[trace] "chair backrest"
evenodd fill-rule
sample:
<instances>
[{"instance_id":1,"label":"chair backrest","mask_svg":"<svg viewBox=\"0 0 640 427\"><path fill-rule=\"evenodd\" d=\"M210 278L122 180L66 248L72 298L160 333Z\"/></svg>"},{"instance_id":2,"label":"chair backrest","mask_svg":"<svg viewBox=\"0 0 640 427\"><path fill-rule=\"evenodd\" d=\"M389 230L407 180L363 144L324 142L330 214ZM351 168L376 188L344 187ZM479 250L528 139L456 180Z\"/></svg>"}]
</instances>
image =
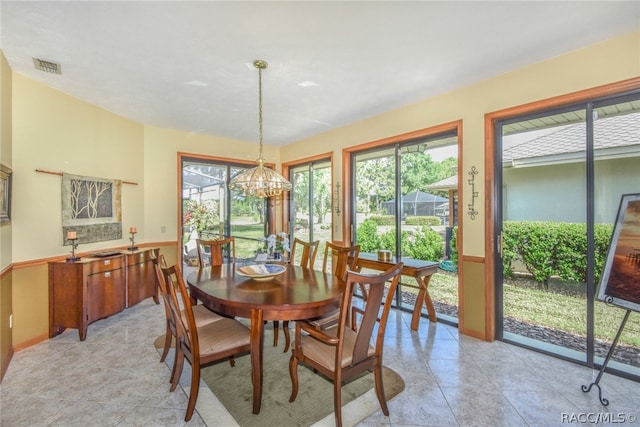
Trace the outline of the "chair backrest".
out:
<instances>
[{"instance_id":1,"label":"chair backrest","mask_svg":"<svg viewBox=\"0 0 640 427\"><path fill-rule=\"evenodd\" d=\"M382 354L386 324L401 273L403 263L400 262L381 274L365 274L351 271L347 272L346 286L341 305L338 326L337 336L340 340L336 360L344 360L343 350L345 329L349 328L356 332L351 361L352 366L370 357L370 347L375 330L377 333L374 342L375 356L381 358ZM359 300L358 306L352 306L354 287L363 285L368 287L367 300ZM391 282L387 290L385 299L385 288L388 281ZM379 312L382 304L382 313Z\"/></svg>"},{"instance_id":2,"label":"chair backrest","mask_svg":"<svg viewBox=\"0 0 640 427\"><path fill-rule=\"evenodd\" d=\"M294 238L293 244L291 248L290 260L292 264L296 262L295 258L296 256L296 252L299 246L302 248L299 266L312 269L314 265L319 245L319 240L311 242L307 242L302 240L298 238Z\"/></svg>"},{"instance_id":3,"label":"chair backrest","mask_svg":"<svg viewBox=\"0 0 640 427\"><path fill-rule=\"evenodd\" d=\"M206 266L207 262L205 252L205 247L209 247L209 256L208 265L214 266L218 266L225 263L224 248L228 245L228 258L231 262L235 262L236 257L235 246L235 237L229 237L227 238L223 238L212 240L207 240L197 239L197 247L199 263L201 268Z\"/></svg>"},{"instance_id":4,"label":"chair backrest","mask_svg":"<svg viewBox=\"0 0 640 427\"><path fill-rule=\"evenodd\" d=\"M164 303L165 309L165 314L167 319L173 323L172 314L169 305L170 303L168 299L169 298L168 291L165 279L162 272L162 268L167 266L166 261L163 254L156 254L156 256L152 257L152 262L154 266L158 287Z\"/></svg>"},{"instance_id":5,"label":"chair backrest","mask_svg":"<svg viewBox=\"0 0 640 427\"><path fill-rule=\"evenodd\" d=\"M197 334L197 329L191 301L183 279L181 269L176 265L161 268L168 292L169 298L169 306L176 323L177 341L182 348L189 360L193 360L193 355L199 355L199 346ZM184 308L182 311L181 306Z\"/></svg>"},{"instance_id":6,"label":"chair backrest","mask_svg":"<svg viewBox=\"0 0 640 427\"><path fill-rule=\"evenodd\" d=\"M346 276L347 270L356 270L356 267L360 250L360 245L350 246L340 246L331 242L326 242L322 271L326 273L330 272L340 279L344 279Z\"/></svg>"}]
</instances>

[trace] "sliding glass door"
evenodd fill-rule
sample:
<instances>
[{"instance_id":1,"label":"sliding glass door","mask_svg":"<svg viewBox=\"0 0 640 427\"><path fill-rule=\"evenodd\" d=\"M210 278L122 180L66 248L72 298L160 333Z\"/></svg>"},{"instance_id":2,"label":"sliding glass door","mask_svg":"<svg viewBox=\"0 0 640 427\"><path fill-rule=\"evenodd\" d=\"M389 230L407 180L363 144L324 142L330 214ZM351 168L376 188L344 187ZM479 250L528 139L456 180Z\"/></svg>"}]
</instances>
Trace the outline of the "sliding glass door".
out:
<instances>
[{"instance_id":1,"label":"sliding glass door","mask_svg":"<svg viewBox=\"0 0 640 427\"><path fill-rule=\"evenodd\" d=\"M640 96L636 94L613 99L599 100L497 122L496 131L500 170L496 170L501 189L499 203L502 208L496 229L502 245L495 272L499 282L497 328L498 338L590 365L601 363L624 313L621 309L609 306L595 299L621 194L640 192ZM616 352L610 365L633 375L640 375L640 320L636 318L620 340L621 351Z\"/></svg>"},{"instance_id":2,"label":"sliding glass door","mask_svg":"<svg viewBox=\"0 0 640 427\"><path fill-rule=\"evenodd\" d=\"M290 216L291 236L306 241L320 240L320 245L316 262L316 267L321 269L321 261L324 250L324 242L331 240L332 218L331 159L321 159L315 161L294 166L289 169L289 178L292 185L292 202L290 206ZM297 256L302 255L298 252Z\"/></svg>"},{"instance_id":3,"label":"sliding glass door","mask_svg":"<svg viewBox=\"0 0 640 427\"><path fill-rule=\"evenodd\" d=\"M236 239L236 257L241 258L253 258L258 247L260 238L265 236L268 222L268 213L265 199L245 196L238 192L228 190L228 183L233 177L250 166L217 160L211 160L204 158L181 157L182 211L182 226L183 259L185 264L194 266L197 262L197 253L195 242L196 238L209 239L232 236Z\"/></svg>"},{"instance_id":4,"label":"sliding glass door","mask_svg":"<svg viewBox=\"0 0 640 427\"><path fill-rule=\"evenodd\" d=\"M451 212L457 212L457 168L458 140L455 132L446 132L352 153L352 167L351 187L355 243L360 245L362 252L375 252L380 249L390 250L395 256L442 262L451 254L451 238L457 225L455 216ZM439 318L457 323L458 308L458 280L454 262L450 271L441 270L433 276L429 287ZM395 303L399 307L412 310L416 295L415 280L409 277L403 277Z\"/></svg>"}]
</instances>

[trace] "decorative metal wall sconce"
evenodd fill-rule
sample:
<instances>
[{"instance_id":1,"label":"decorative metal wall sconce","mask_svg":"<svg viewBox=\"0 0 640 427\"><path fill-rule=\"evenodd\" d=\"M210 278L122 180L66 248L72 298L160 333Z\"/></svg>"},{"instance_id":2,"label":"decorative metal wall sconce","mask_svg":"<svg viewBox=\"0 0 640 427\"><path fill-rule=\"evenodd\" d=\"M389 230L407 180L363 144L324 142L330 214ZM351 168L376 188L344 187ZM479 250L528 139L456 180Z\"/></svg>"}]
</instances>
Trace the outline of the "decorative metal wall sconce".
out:
<instances>
[{"instance_id":1,"label":"decorative metal wall sconce","mask_svg":"<svg viewBox=\"0 0 640 427\"><path fill-rule=\"evenodd\" d=\"M340 207L340 195L341 197L340 188L340 182L337 182L336 184L335 197L335 213L339 216L341 212Z\"/></svg>"},{"instance_id":2,"label":"decorative metal wall sconce","mask_svg":"<svg viewBox=\"0 0 640 427\"><path fill-rule=\"evenodd\" d=\"M467 174L471 177L468 179L468 183L471 187L471 203L468 204L468 210L467 214L469 215L472 220L474 220L478 214L478 212L475 208L475 200L478 196L478 192L475 189L475 176L479 173L474 165Z\"/></svg>"}]
</instances>

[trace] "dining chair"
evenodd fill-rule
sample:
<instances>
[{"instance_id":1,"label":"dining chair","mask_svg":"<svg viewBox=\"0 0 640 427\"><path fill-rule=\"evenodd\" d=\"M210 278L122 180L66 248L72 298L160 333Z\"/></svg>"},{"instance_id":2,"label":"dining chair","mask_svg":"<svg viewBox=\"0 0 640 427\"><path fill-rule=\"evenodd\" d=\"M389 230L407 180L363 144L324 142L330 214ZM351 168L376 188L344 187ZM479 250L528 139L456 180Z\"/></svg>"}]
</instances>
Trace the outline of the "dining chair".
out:
<instances>
[{"instance_id":1,"label":"dining chair","mask_svg":"<svg viewBox=\"0 0 640 427\"><path fill-rule=\"evenodd\" d=\"M296 399L299 387L297 369L299 362L332 381L334 386L334 405L336 425L342 427L341 400L342 384L366 371L374 371L375 389L381 409L385 416L389 415L384 389L382 372L384 335L392 302L398 283L403 263L400 262L381 274L366 274L348 271L346 276L345 291L342 297L337 325L328 329L320 330L305 321L296 321L294 345L289 365L292 388L290 403ZM353 305L353 290L360 284L366 284L368 288L368 299ZM387 281L392 282L386 290Z\"/></svg>"},{"instance_id":2,"label":"dining chair","mask_svg":"<svg viewBox=\"0 0 640 427\"><path fill-rule=\"evenodd\" d=\"M326 242L322 270L325 273L331 273L338 278L344 280L348 271L356 271L360 247L359 245L349 246L341 246L331 242ZM338 321L339 309L327 315L308 322L313 325L318 329L324 329L336 325ZM365 285L361 284L360 287L365 296Z\"/></svg>"},{"instance_id":3,"label":"dining chair","mask_svg":"<svg viewBox=\"0 0 640 427\"><path fill-rule=\"evenodd\" d=\"M161 268L168 289L170 308L177 324L176 357L174 371L172 375L170 391L174 391L181 375L185 357L191 365L191 383L185 421L189 421L193 414L198 394L201 368L220 360L229 359L232 366L236 365L233 356L250 353L250 332L248 327L234 319L224 317L216 321L197 327L192 303L188 293L179 267L175 265ZM180 305L184 306L185 317L181 315Z\"/></svg>"},{"instance_id":4,"label":"dining chair","mask_svg":"<svg viewBox=\"0 0 640 427\"><path fill-rule=\"evenodd\" d=\"M169 293L165 279L161 269L167 266L164 255L160 254L152 258L155 270L158 287L164 303L166 324L165 333L165 338L162 352L160 362L164 362L174 339L177 343L177 323L170 308ZM199 327L225 318L201 305L193 305L192 310L194 315L196 326ZM177 351L174 357L174 363L172 369L172 378L176 367L176 363ZM183 309L179 312L184 319L186 316Z\"/></svg>"},{"instance_id":5,"label":"dining chair","mask_svg":"<svg viewBox=\"0 0 640 427\"><path fill-rule=\"evenodd\" d=\"M235 245L235 237L230 237L224 238L210 240L196 239L198 258L201 269L207 265L214 266L218 266L225 263L224 249L228 246L228 260L231 262L235 262L236 258ZM205 252L205 248L209 248L209 252ZM208 260L206 259L208 254Z\"/></svg>"},{"instance_id":6,"label":"dining chair","mask_svg":"<svg viewBox=\"0 0 640 427\"><path fill-rule=\"evenodd\" d=\"M319 245L319 240L308 242L295 237L291 249L290 258L290 263L295 265L296 263L296 252L300 246L301 250L300 262L297 265L306 268L313 269ZM289 320L283 320L283 332L285 336L285 346L283 352L288 352L290 345ZM278 346L279 321L273 321L274 337L274 346Z\"/></svg>"},{"instance_id":7,"label":"dining chair","mask_svg":"<svg viewBox=\"0 0 640 427\"><path fill-rule=\"evenodd\" d=\"M348 246L343 246L327 241L325 248L322 269L323 272L332 274L343 280L346 276L347 269L354 271L355 272L360 251L360 245Z\"/></svg>"}]
</instances>

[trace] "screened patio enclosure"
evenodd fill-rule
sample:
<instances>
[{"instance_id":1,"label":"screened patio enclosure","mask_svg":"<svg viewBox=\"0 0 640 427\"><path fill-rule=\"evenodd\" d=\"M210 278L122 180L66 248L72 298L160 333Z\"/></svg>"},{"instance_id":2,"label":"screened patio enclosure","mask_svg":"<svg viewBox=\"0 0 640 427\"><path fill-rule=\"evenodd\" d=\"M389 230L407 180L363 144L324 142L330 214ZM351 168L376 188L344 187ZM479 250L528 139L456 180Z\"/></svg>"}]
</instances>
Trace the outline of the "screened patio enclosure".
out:
<instances>
[{"instance_id":1,"label":"screened patio enclosure","mask_svg":"<svg viewBox=\"0 0 640 427\"><path fill-rule=\"evenodd\" d=\"M234 237L236 241L236 257L241 258L252 258L261 245L260 239L266 235L268 219L268 212L265 199L245 196L228 188L228 182L236 175L253 165L239 164L213 159L204 159L181 157L182 171L181 178L182 200L182 235L184 263L192 263L197 254L195 238L212 239L222 237Z\"/></svg>"},{"instance_id":2,"label":"screened patio enclosure","mask_svg":"<svg viewBox=\"0 0 640 427\"><path fill-rule=\"evenodd\" d=\"M442 205L450 201L446 198L420 191L414 191L401 197L402 213L403 217L410 216L438 216L438 209L442 210L443 206ZM395 198L385 202L382 202L382 206L388 215L395 215L396 206L396 202Z\"/></svg>"}]
</instances>

